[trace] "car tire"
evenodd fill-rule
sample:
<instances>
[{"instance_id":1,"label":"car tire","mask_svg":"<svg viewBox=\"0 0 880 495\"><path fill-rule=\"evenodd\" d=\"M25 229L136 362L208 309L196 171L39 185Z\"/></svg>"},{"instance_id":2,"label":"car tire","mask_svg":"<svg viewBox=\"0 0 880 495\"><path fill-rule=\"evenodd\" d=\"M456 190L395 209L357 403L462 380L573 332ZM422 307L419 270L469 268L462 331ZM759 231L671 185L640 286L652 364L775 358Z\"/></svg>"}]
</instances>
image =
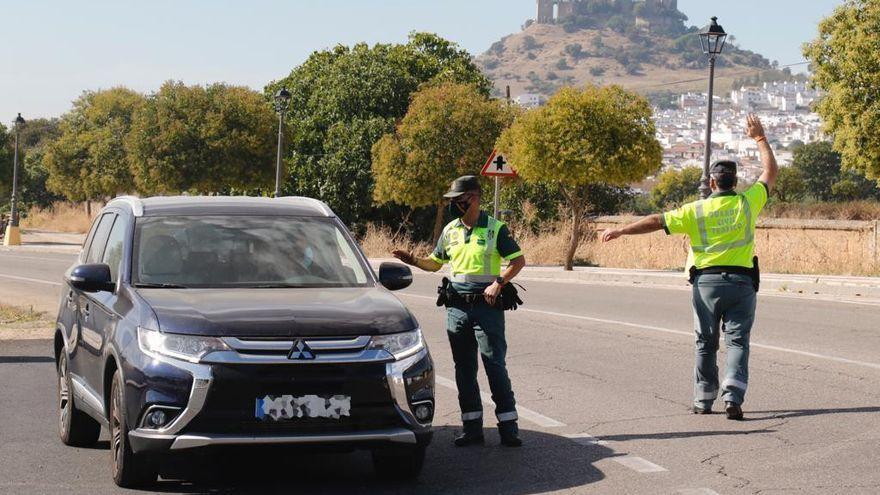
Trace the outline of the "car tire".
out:
<instances>
[{"instance_id":1,"label":"car tire","mask_svg":"<svg viewBox=\"0 0 880 495\"><path fill-rule=\"evenodd\" d=\"M65 445L77 447L93 447L97 442L101 432L101 425L86 413L76 408L71 378L68 369L68 359L66 352L62 351L57 364L57 371L58 381L57 386L58 420L59 433L61 440Z\"/></svg>"},{"instance_id":2,"label":"car tire","mask_svg":"<svg viewBox=\"0 0 880 495\"><path fill-rule=\"evenodd\" d=\"M375 472L380 477L385 479L406 480L411 480L418 477L422 469L424 463L426 452L426 446L420 445L410 447L400 447L372 450L372 458Z\"/></svg>"},{"instance_id":3,"label":"car tire","mask_svg":"<svg viewBox=\"0 0 880 495\"><path fill-rule=\"evenodd\" d=\"M139 487L155 483L158 475L158 470L155 461L143 454L136 454L131 449L128 437L129 428L126 421L123 379L119 370L117 370L112 380L109 413L111 452L111 464L114 482L119 486L125 488Z\"/></svg>"}]
</instances>

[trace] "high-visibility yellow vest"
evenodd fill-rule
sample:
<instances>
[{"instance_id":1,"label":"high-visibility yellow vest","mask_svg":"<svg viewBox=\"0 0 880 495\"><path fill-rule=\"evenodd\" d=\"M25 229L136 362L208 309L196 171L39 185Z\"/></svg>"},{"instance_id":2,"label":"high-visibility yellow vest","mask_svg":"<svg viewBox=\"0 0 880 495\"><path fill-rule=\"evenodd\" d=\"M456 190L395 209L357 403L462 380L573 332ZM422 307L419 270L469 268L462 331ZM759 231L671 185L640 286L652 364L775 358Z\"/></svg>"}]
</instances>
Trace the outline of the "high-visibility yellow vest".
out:
<instances>
[{"instance_id":1,"label":"high-visibility yellow vest","mask_svg":"<svg viewBox=\"0 0 880 495\"><path fill-rule=\"evenodd\" d=\"M706 199L687 204L678 209L663 214L663 225L668 234L687 234L690 240L694 266L699 269L715 266L739 266L749 268L753 267L754 245L754 237L757 218L767 201L767 187L762 183L758 182L740 195L732 192L716 194Z\"/></svg>"},{"instance_id":2,"label":"high-visibility yellow vest","mask_svg":"<svg viewBox=\"0 0 880 495\"><path fill-rule=\"evenodd\" d=\"M502 256L499 252L496 245L498 234L505 223L486 214L486 221L474 226L468 238L467 233L467 227L458 219L453 221L446 225L441 236L440 243L449 259L443 259L432 254L430 258L442 264L448 262L451 268L453 282L466 283L491 283L501 274L501 268ZM511 259L521 256L521 251L505 257Z\"/></svg>"}]
</instances>

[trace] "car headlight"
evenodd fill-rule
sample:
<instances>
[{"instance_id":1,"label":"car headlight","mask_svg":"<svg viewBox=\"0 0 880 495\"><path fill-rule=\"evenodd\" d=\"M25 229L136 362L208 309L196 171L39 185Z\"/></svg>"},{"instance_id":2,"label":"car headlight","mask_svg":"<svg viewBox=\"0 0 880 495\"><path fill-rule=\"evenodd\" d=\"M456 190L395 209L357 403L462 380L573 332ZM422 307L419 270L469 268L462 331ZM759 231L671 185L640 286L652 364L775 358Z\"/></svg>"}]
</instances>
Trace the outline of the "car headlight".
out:
<instances>
[{"instance_id":1,"label":"car headlight","mask_svg":"<svg viewBox=\"0 0 880 495\"><path fill-rule=\"evenodd\" d=\"M421 329L417 329L412 331L385 335L376 336L372 337L369 348L374 349L384 350L399 360L414 354L418 352L425 347Z\"/></svg>"},{"instance_id":2,"label":"car headlight","mask_svg":"<svg viewBox=\"0 0 880 495\"><path fill-rule=\"evenodd\" d=\"M153 353L167 356L195 363L199 362L201 358L212 352L229 350L228 346L219 338L165 333L140 327L138 327L138 341L140 349L148 354Z\"/></svg>"}]
</instances>

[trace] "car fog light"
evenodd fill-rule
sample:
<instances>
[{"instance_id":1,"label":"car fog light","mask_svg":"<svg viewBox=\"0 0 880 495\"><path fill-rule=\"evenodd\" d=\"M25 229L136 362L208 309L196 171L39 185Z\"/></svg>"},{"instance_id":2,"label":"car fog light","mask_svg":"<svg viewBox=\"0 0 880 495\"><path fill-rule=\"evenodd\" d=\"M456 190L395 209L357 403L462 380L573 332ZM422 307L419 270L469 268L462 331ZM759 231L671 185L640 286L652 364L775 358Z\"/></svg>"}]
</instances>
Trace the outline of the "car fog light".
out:
<instances>
[{"instance_id":1,"label":"car fog light","mask_svg":"<svg viewBox=\"0 0 880 495\"><path fill-rule=\"evenodd\" d=\"M148 414L147 419L147 425L152 428L156 428L164 426L168 420L168 416L165 411L161 410L154 410Z\"/></svg>"},{"instance_id":2,"label":"car fog light","mask_svg":"<svg viewBox=\"0 0 880 495\"><path fill-rule=\"evenodd\" d=\"M433 412L431 404L425 403L416 406L414 412L415 416L419 421L424 422L428 420L432 417Z\"/></svg>"}]
</instances>

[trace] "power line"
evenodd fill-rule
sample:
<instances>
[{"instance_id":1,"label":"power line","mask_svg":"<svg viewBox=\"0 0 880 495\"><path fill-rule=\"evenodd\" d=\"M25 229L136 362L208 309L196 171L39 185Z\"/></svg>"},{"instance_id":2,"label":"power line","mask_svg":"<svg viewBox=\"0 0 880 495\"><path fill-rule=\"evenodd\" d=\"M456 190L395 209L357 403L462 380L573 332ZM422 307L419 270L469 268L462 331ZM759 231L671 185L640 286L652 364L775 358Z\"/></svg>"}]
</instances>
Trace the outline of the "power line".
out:
<instances>
[{"instance_id":1,"label":"power line","mask_svg":"<svg viewBox=\"0 0 880 495\"><path fill-rule=\"evenodd\" d=\"M783 65L775 69L752 69L726 74L716 76L716 80L751 74L759 74L768 71L794 67L797 66L807 65L811 62L805 61L796 63ZM701 77L692 79L669 82L635 87L628 89L635 90L649 89L651 88L671 86L687 83L705 81L707 77Z\"/></svg>"}]
</instances>

